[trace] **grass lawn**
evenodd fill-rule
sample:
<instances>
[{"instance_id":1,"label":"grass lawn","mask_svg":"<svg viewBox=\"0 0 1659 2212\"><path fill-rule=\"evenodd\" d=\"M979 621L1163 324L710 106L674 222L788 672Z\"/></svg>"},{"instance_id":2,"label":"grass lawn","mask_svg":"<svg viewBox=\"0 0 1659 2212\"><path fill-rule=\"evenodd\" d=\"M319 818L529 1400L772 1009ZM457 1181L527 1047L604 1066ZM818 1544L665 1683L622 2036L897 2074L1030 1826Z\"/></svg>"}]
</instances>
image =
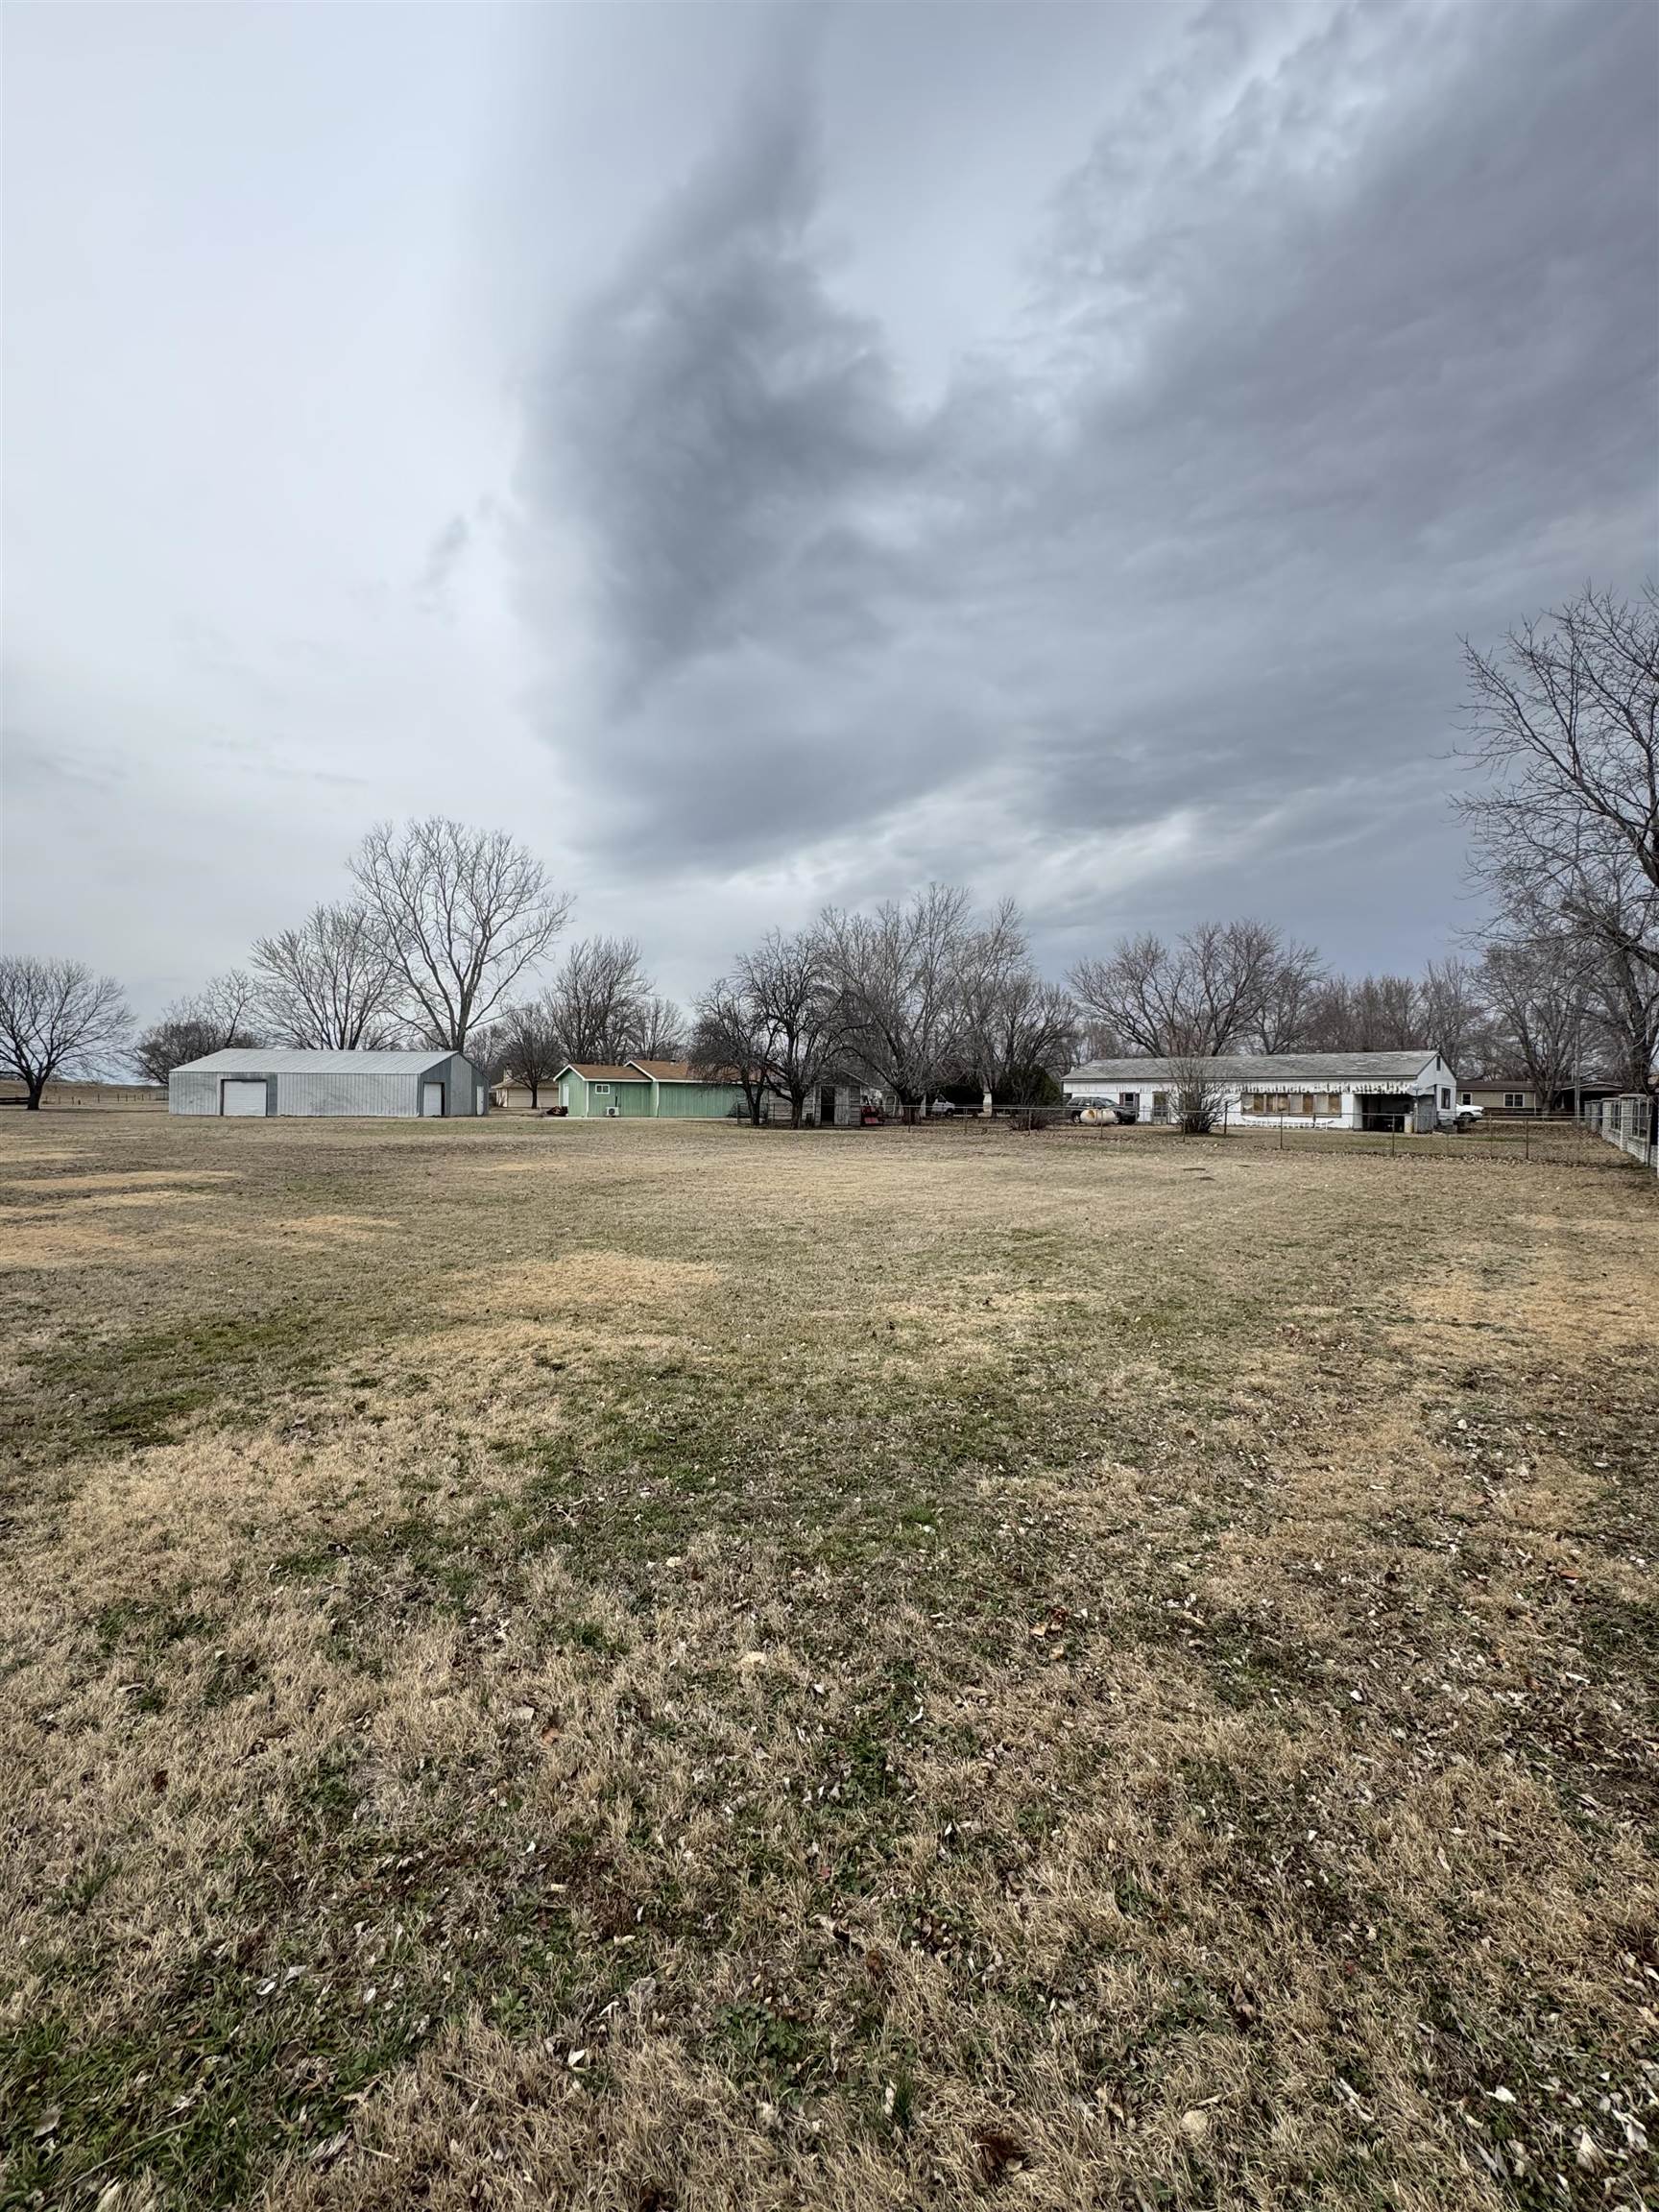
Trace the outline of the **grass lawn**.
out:
<instances>
[{"instance_id":1,"label":"grass lawn","mask_svg":"<svg viewBox=\"0 0 1659 2212\"><path fill-rule=\"evenodd\" d=\"M1659 2200L1645 2145L1659 2079L1654 1766L1659 1729L1659 1188L1609 1147L1570 1137L1548 1160L1423 1139L1390 1156L1324 1142L942 1128L800 1134L677 1124L227 1122L61 1112L0 1119L0 2203L84 2207L604 2207L606 2212L879 2212L882 2207L1640 2207Z\"/></svg>"}]
</instances>

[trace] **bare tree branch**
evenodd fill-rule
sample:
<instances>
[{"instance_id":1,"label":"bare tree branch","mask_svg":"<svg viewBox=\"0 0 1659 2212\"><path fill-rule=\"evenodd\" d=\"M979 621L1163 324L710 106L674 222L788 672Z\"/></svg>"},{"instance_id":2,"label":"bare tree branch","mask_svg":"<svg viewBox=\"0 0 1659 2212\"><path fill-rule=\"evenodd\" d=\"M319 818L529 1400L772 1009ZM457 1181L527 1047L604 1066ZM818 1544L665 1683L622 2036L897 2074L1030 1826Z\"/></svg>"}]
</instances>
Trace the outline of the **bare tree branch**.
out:
<instances>
[{"instance_id":1,"label":"bare tree branch","mask_svg":"<svg viewBox=\"0 0 1659 2212\"><path fill-rule=\"evenodd\" d=\"M257 940L252 950L259 1010L273 1034L291 1046L317 1049L370 1049L389 1043L394 1033L397 1004L404 984L403 971L373 911L363 900L342 904L319 904L301 925Z\"/></svg>"},{"instance_id":2,"label":"bare tree branch","mask_svg":"<svg viewBox=\"0 0 1659 2212\"><path fill-rule=\"evenodd\" d=\"M638 942L632 938L598 936L572 944L543 999L548 1017L561 1040L565 1059L577 1064L616 1064L639 1049L637 1040L651 1023L649 1012L655 1001Z\"/></svg>"},{"instance_id":3,"label":"bare tree branch","mask_svg":"<svg viewBox=\"0 0 1659 2212\"><path fill-rule=\"evenodd\" d=\"M1477 871L1505 904L1546 902L1557 924L1588 932L1647 966L1659 969L1659 593L1649 585L1635 607L1592 589L1542 619L1522 624L1490 655L1464 641L1467 693L1463 756L1485 780L1457 803L1474 834ZM1640 899L1631 896L1632 871L1645 888Z\"/></svg>"},{"instance_id":4,"label":"bare tree branch","mask_svg":"<svg viewBox=\"0 0 1659 2212\"><path fill-rule=\"evenodd\" d=\"M1087 1019L1102 1023L1140 1053L1168 1058L1223 1054L1259 1042L1267 1028L1278 1034L1305 1010L1318 967L1312 949L1286 945L1280 931L1268 925L1246 920L1227 924L1202 923L1171 948L1150 932L1123 939L1109 957L1085 959L1071 972L1070 987Z\"/></svg>"}]
</instances>

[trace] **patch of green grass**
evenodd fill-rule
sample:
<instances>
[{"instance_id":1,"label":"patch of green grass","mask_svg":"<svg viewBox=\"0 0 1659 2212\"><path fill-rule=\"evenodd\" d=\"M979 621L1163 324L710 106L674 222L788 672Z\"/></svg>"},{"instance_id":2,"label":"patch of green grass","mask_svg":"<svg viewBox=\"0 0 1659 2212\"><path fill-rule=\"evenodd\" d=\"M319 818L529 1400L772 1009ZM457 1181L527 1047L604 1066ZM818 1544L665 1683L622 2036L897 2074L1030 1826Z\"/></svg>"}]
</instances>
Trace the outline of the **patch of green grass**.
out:
<instances>
[{"instance_id":1,"label":"patch of green grass","mask_svg":"<svg viewBox=\"0 0 1659 2212\"><path fill-rule=\"evenodd\" d=\"M281 1394L314 1385L319 1376L371 1331L378 1337L385 1323L342 1282L299 1299L287 1291L273 1303L204 1319L191 1316L109 1336L79 1331L49 1342L29 1356L29 1390L17 1404L18 1444L34 1457L60 1458L75 1451L140 1448L175 1441L196 1418L220 1407L234 1427L245 1427ZM400 1318L401 1328L414 1326L414 1312Z\"/></svg>"},{"instance_id":2,"label":"patch of green grass","mask_svg":"<svg viewBox=\"0 0 1659 2212\"><path fill-rule=\"evenodd\" d=\"M830 2054L827 2036L800 2009L759 1997L723 2008L715 2017L714 2037L733 2079L779 2102L807 2097L827 2086L830 2079Z\"/></svg>"},{"instance_id":3,"label":"patch of green grass","mask_svg":"<svg viewBox=\"0 0 1659 2212\"><path fill-rule=\"evenodd\" d=\"M204 1614L180 1611L159 1599L127 1599L101 1609L94 1622L100 1658L108 1659L118 1651L137 1651L154 1656L183 1641L204 1639L215 1632L215 1623Z\"/></svg>"}]
</instances>

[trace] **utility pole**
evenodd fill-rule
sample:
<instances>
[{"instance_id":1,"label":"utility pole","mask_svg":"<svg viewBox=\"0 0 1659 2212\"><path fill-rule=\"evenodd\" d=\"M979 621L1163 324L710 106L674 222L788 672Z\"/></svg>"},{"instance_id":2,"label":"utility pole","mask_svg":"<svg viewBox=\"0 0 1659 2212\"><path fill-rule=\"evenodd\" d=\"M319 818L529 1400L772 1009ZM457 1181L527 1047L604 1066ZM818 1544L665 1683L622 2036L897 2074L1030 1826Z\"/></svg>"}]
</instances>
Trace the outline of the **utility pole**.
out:
<instances>
[{"instance_id":1,"label":"utility pole","mask_svg":"<svg viewBox=\"0 0 1659 2212\"><path fill-rule=\"evenodd\" d=\"M1582 1007L1580 999L1575 1005L1575 1014L1574 1037L1574 1119L1576 1127L1581 1118L1581 1047Z\"/></svg>"}]
</instances>

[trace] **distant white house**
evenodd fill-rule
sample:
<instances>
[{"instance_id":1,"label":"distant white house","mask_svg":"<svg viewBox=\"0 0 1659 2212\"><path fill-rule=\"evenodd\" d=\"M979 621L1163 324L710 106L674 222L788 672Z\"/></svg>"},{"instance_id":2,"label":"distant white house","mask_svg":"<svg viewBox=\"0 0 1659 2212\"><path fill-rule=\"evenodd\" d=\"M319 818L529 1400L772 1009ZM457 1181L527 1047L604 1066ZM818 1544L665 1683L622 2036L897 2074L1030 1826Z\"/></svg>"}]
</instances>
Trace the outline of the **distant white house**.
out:
<instances>
[{"instance_id":1,"label":"distant white house","mask_svg":"<svg viewBox=\"0 0 1659 2212\"><path fill-rule=\"evenodd\" d=\"M1418 1048L1405 1051L1219 1056L1207 1064L1225 1107L1230 1126L1319 1125L1350 1128L1431 1130L1454 1119L1457 1094L1455 1072L1435 1051ZM1128 1111L1140 1121L1170 1122L1179 1119L1178 1078L1170 1061L1152 1058L1126 1058L1088 1062L1066 1074L1062 1087L1070 1102L1100 1101Z\"/></svg>"}]
</instances>

